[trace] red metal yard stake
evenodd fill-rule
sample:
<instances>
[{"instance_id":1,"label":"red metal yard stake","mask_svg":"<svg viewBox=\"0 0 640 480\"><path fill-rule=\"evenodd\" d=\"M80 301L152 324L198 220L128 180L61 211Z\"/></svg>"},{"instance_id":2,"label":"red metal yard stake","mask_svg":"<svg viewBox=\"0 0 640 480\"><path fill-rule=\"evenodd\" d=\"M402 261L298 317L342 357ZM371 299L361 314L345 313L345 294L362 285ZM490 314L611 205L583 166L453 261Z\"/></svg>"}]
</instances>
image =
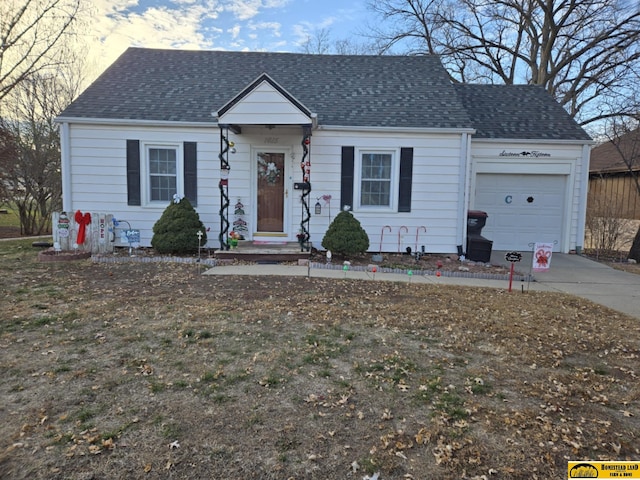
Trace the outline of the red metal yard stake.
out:
<instances>
[{"instance_id":1,"label":"red metal yard stake","mask_svg":"<svg viewBox=\"0 0 640 480\"><path fill-rule=\"evenodd\" d=\"M512 283L514 271L515 263L513 262L511 262L510 273L509 279L509 283L508 292L511 292L512 290Z\"/></svg>"},{"instance_id":2,"label":"red metal yard stake","mask_svg":"<svg viewBox=\"0 0 640 480\"><path fill-rule=\"evenodd\" d=\"M518 252L507 252L505 255L505 260L509 261L511 264L509 279L509 284L508 291L511 292L512 290L512 284L515 265L516 262L520 262L523 256Z\"/></svg>"}]
</instances>

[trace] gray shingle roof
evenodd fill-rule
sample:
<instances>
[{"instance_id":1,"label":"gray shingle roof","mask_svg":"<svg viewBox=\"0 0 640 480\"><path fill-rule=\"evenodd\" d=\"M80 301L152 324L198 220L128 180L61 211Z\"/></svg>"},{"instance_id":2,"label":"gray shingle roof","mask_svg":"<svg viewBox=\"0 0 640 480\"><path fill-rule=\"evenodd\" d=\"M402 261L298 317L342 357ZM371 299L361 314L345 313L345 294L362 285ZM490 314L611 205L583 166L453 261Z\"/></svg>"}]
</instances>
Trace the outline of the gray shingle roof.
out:
<instances>
[{"instance_id":1,"label":"gray shingle roof","mask_svg":"<svg viewBox=\"0 0 640 480\"><path fill-rule=\"evenodd\" d=\"M477 128L476 138L589 140L588 136L562 108L542 88L533 86L478 85L452 85L438 57L434 56L400 56L318 55L258 52L196 51L129 48L59 116L65 118L87 118L216 123L211 113L217 111L260 76L266 74L305 106L318 115L318 125L415 128Z\"/></svg>"},{"instance_id":2,"label":"gray shingle roof","mask_svg":"<svg viewBox=\"0 0 640 480\"><path fill-rule=\"evenodd\" d=\"M438 58L434 56L407 57L393 56L350 56L255 52L161 50L130 48L89 87L81 96L59 116L66 117L176 121L215 122L210 113L216 111L264 72L318 116L319 125L457 128L471 128L469 118L456 95Z\"/></svg>"},{"instance_id":3,"label":"gray shingle roof","mask_svg":"<svg viewBox=\"0 0 640 480\"><path fill-rule=\"evenodd\" d=\"M563 140L590 140L589 136L543 87L534 85L484 85L458 84L454 87L467 111L476 130L475 138L534 139Z\"/></svg>"}]
</instances>

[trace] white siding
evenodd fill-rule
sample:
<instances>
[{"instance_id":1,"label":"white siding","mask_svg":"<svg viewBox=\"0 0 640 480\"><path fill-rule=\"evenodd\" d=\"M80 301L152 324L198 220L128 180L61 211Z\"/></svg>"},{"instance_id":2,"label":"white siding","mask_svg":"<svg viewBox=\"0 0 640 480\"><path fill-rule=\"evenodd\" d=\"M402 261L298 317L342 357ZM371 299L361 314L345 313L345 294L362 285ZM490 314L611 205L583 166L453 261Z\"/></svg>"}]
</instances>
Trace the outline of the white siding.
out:
<instances>
[{"instance_id":1,"label":"white siding","mask_svg":"<svg viewBox=\"0 0 640 480\"><path fill-rule=\"evenodd\" d=\"M413 148L413 178L411 212L377 212L355 209L353 213L368 233L371 251L395 252L424 245L427 252L456 253L467 220L460 218L460 212L475 208L477 174L560 175L565 176L567 193L564 198L560 251L566 252L582 245L582 239L576 235L583 230L585 169L582 146L535 143L527 144L471 141L472 166L468 192L464 192L463 134L399 133L368 131L345 131L316 129L311 138L311 240L318 249L328 225L338 212L340 201L341 150L343 146L353 146L357 153L359 148L401 151L404 146ZM126 166L126 139L137 139L143 144L155 142L181 144L186 141L198 142L198 213L208 229L208 247L218 248L220 195L218 186L220 134L218 128L126 127L71 124L69 131L71 193L70 214L77 210L109 213L141 230L142 246L150 245L153 225L163 212L165 205L145 205L137 207L127 205ZM289 173L285 186L289 194L287 217L289 240L294 241L301 219L300 192L293 189L293 183L302 181L300 162L302 155L302 127L279 127L272 129L244 126L241 135L229 134L237 152L230 155L229 195L230 199L229 220L233 222L233 207L239 198L244 205L250 233L255 227L254 171L250 166L256 149L286 151ZM540 151L550 155L535 158L500 156L504 152ZM316 217L313 212L316 200L324 195L332 196L329 206L321 200L322 214Z\"/></svg>"},{"instance_id":2,"label":"white siding","mask_svg":"<svg viewBox=\"0 0 640 480\"><path fill-rule=\"evenodd\" d=\"M368 233L370 241L370 251L396 252L409 246L413 249L416 244L416 234L418 234L418 246L424 245L427 252L456 253L456 235L461 225L457 218L458 198L459 189L460 135L411 134L384 134L369 132L314 132L312 139L312 165L311 169L312 199L327 194L332 195L331 216L335 216L340 205L341 146L352 146L358 148L381 149L413 147L413 176L411 212L402 213L394 212L382 214L374 212L353 210L354 214ZM322 216L312 218L312 237L319 245L330 222L329 216L323 206ZM391 227L391 233L387 229L383 232L385 226ZM421 227L426 227L427 233L422 232Z\"/></svg>"},{"instance_id":3,"label":"white siding","mask_svg":"<svg viewBox=\"0 0 640 480\"><path fill-rule=\"evenodd\" d=\"M141 245L149 247L152 235L152 227L166 207L161 205L145 206L128 206L127 200L126 153L126 139L140 140L141 143L164 142L173 142L177 144L187 141L197 142L198 162L198 203L197 210L203 223L212 230L208 244L213 247L214 231L219 223L216 205L220 203L217 193L217 179L213 179L213 172L219 172L219 162L217 158L219 139L218 129L212 128L165 128L104 126L71 124L70 129L70 150L71 204L69 209L71 214L77 210L106 212L113 215L116 219L128 221L133 228L141 230Z\"/></svg>"},{"instance_id":4,"label":"white siding","mask_svg":"<svg viewBox=\"0 0 640 480\"><path fill-rule=\"evenodd\" d=\"M219 124L231 124L244 125L249 124L294 125L311 124L311 119L303 113L294 105L281 93L275 89L272 85L264 81L239 102L228 110L224 115L219 118Z\"/></svg>"},{"instance_id":5,"label":"white siding","mask_svg":"<svg viewBox=\"0 0 640 480\"><path fill-rule=\"evenodd\" d=\"M392 212L384 215L358 210L353 212L370 236L370 251L395 252L406 248L424 245L427 252L455 253L462 226L458 216L461 183L460 178L461 134L407 134L368 132L343 132L315 130L311 139L311 240L318 249L331 219L337 214L340 203L341 147L395 149L411 146L414 150L413 167L412 207L409 213ZM220 195L218 187L219 175L219 132L217 128L170 128L98 126L72 124L70 130L71 180L71 210L107 212L141 230L141 245L150 246L153 225L163 212L164 206L128 206L126 182L126 139L137 139L142 143L195 141L198 146L198 214L208 229L208 247L218 248ZM286 180L290 201L288 215L290 240L294 240L301 220L300 193L293 189L293 183L302 181L300 162L302 155L302 129L298 127L268 129L255 127L244 127L241 135L230 134L230 140L235 143L236 154L230 154L229 195L230 199L229 220L233 222L233 207L238 199L244 204L247 222L253 219L251 155L254 148L283 149L293 154L288 156L290 175ZM330 206L322 203L322 214L316 217L312 211L317 198L331 194ZM386 225L392 230L385 229L382 246L381 237ZM249 225L250 233L255 225Z\"/></svg>"}]
</instances>

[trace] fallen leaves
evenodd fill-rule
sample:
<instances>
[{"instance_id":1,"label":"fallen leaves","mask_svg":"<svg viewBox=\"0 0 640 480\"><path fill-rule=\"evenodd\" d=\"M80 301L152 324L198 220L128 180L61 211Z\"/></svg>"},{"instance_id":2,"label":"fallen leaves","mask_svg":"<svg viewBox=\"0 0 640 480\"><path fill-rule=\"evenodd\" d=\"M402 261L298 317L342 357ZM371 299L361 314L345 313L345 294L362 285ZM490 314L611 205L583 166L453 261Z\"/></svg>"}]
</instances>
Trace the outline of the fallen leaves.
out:
<instances>
[{"instance_id":1,"label":"fallen leaves","mask_svg":"<svg viewBox=\"0 0 640 480\"><path fill-rule=\"evenodd\" d=\"M110 264L114 276L100 275L100 265L73 271L74 286L63 300L47 308L47 321L37 325L43 306L49 301L43 289L14 295L15 302L0 329L6 422L1 428L12 456L25 465L59 461L75 468L90 460L96 476L116 477L115 465L150 477L168 470L176 477L216 475L243 479L249 471L256 477L296 478L321 474L328 479L373 476L379 471L379 478L510 478L525 470L544 478L559 478L565 457L612 458L637 455L637 322L610 316L596 306L555 294L505 294L495 290L317 279L217 278L194 276L187 269L139 264L135 270Z\"/></svg>"}]
</instances>

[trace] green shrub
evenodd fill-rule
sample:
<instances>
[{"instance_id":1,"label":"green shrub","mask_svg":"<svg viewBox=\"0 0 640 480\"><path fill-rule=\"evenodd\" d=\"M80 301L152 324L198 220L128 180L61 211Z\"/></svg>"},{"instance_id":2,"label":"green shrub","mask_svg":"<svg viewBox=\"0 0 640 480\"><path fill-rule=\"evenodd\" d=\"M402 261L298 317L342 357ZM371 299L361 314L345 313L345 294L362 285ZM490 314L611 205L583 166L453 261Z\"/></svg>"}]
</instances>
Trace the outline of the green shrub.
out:
<instances>
[{"instance_id":1,"label":"green shrub","mask_svg":"<svg viewBox=\"0 0 640 480\"><path fill-rule=\"evenodd\" d=\"M337 254L346 255L356 255L363 254L369 249L369 239L367 234L359 222L350 211L341 211L334 219L331 223L322 241L323 248Z\"/></svg>"},{"instance_id":2,"label":"green shrub","mask_svg":"<svg viewBox=\"0 0 640 480\"><path fill-rule=\"evenodd\" d=\"M207 239L206 230L197 213L187 198L182 198L178 203L172 201L164 211L162 215L153 227L153 236L151 242L152 247L160 253L175 253L177 254L194 252L198 250L199 242L197 232L201 231L203 235L200 241L200 246L205 246Z\"/></svg>"}]
</instances>

